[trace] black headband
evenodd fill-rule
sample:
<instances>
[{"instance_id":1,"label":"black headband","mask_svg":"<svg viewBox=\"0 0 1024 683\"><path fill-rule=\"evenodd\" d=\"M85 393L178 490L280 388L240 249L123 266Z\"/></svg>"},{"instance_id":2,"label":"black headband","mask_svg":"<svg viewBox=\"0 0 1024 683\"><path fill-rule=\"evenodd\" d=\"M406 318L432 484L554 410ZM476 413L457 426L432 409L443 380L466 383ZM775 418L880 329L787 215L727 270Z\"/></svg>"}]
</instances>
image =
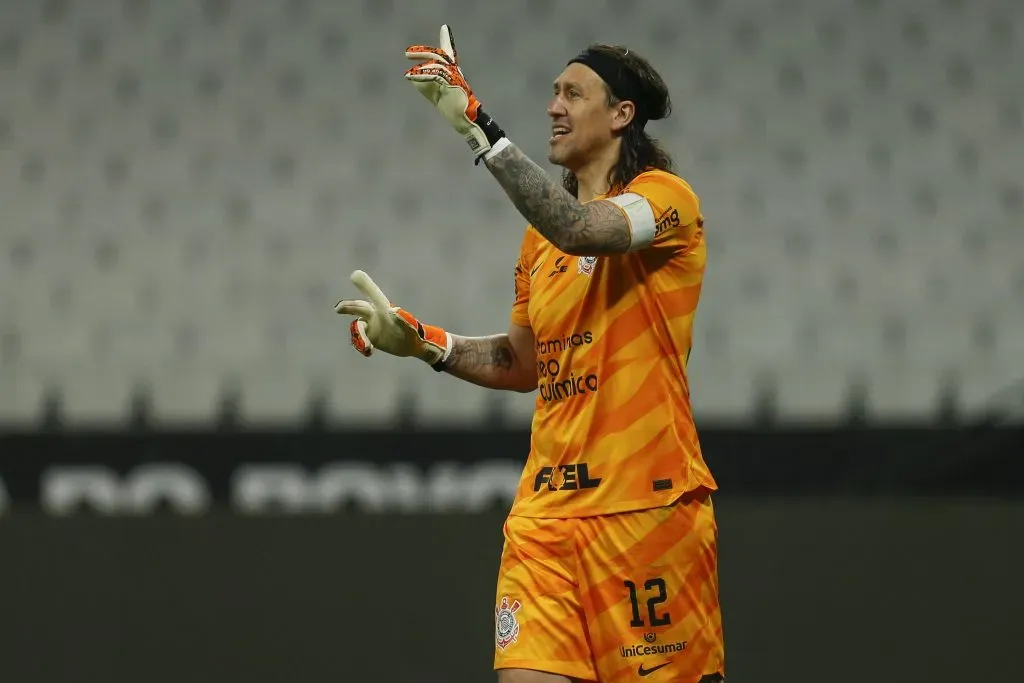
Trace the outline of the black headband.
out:
<instances>
[{"instance_id":1,"label":"black headband","mask_svg":"<svg viewBox=\"0 0 1024 683\"><path fill-rule=\"evenodd\" d=\"M603 79L617 99L633 101L636 109L634 118L642 129L649 119L647 108L642 98L640 85L635 77L616 58L604 53L591 50L586 50L570 60L567 64L580 63L589 67Z\"/></svg>"}]
</instances>

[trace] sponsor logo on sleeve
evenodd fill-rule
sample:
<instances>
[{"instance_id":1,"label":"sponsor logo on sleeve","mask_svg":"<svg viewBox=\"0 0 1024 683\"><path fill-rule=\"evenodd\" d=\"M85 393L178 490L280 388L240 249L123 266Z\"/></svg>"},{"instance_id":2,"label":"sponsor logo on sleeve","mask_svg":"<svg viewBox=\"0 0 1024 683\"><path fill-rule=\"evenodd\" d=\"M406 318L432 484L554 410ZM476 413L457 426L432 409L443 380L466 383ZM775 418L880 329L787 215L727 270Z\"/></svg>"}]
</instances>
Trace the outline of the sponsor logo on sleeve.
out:
<instances>
[{"instance_id":1,"label":"sponsor logo on sleeve","mask_svg":"<svg viewBox=\"0 0 1024 683\"><path fill-rule=\"evenodd\" d=\"M676 228L680 227L680 219L678 210L672 207L668 207L656 220L655 238L659 236L667 230L671 228Z\"/></svg>"}]
</instances>

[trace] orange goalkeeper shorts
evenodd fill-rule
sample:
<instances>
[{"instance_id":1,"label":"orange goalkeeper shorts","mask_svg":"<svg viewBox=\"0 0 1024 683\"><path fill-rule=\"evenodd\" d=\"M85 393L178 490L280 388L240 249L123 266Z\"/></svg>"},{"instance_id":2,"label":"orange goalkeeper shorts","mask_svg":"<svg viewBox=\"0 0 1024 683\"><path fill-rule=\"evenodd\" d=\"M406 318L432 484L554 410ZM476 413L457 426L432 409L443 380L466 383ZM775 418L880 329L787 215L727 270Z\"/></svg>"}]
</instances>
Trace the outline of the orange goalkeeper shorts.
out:
<instances>
[{"instance_id":1,"label":"orange goalkeeper shorts","mask_svg":"<svg viewBox=\"0 0 1024 683\"><path fill-rule=\"evenodd\" d=\"M717 526L709 493L703 491L685 496L671 506L602 516L566 519L509 517L504 526L505 540L498 577L495 613L495 669L520 668L552 673L588 681L611 683L638 681L696 683L705 674L724 674L724 648L717 575Z\"/></svg>"}]
</instances>

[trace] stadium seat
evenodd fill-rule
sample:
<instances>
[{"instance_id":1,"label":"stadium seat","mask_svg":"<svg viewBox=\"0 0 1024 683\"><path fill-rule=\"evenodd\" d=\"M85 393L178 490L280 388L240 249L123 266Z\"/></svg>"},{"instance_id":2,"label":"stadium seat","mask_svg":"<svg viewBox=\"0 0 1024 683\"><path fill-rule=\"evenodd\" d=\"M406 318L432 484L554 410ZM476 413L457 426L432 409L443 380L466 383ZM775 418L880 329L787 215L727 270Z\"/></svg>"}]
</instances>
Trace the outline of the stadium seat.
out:
<instances>
[{"instance_id":1,"label":"stadium seat","mask_svg":"<svg viewBox=\"0 0 1024 683\"><path fill-rule=\"evenodd\" d=\"M455 31L465 69L488 109L529 156L544 159L550 82L575 51L596 40L624 43L644 53L662 71L675 99L674 117L649 125L702 198L710 256L690 370L696 412L710 419L750 420L770 393L780 420L838 419L861 388L872 419L931 416L945 392L957 389L965 410L977 412L1005 384L1021 377L1024 286L1024 81L1020 77L1024 8L1018 3L933 2L926 10L898 3L791 0L774 4L632 1L627 12L602 2L583 15L567 2L484 6L464 0L426 0L413 4L275 0L146 2L0 3L0 70L5 74L0 130L0 422L38 419L49 387L63 394L65 412L74 421L127 419L140 381L149 389L154 420L216 420L236 391L241 419L270 422L300 418L317 396L331 420L387 422L411 401L424 419L473 423L504 406L509 420L526 422L533 404L528 396L493 397L399 361L360 358L346 348L348 327L330 311L337 299L355 294L347 276L357 267L372 273L396 303L459 334L482 335L505 331L512 297L512 271L525 224L503 193L401 78L406 44L434 39L440 17L461 17Z\"/></svg>"}]
</instances>

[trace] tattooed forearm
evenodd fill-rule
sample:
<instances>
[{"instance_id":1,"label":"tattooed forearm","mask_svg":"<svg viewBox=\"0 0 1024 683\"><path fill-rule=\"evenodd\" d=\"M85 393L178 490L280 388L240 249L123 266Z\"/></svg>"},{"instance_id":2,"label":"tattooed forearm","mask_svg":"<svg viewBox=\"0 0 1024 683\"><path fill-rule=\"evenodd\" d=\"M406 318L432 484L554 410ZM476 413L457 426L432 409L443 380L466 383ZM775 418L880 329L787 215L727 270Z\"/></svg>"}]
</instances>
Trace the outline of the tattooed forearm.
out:
<instances>
[{"instance_id":1,"label":"tattooed forearm","mask_svg":"<svg viewBox=\"0 0 1024 683\"><path fill-rule=\"evenodd\" d=\"M448 360L447 365L454 370L471 372L478 370L482 367L491 367L496 369L507 370L511 368L513 359L511 346L506 336L502 335L497 335L489 337L477 337L473 338L457 337L453 340L453 348Z\"/></svg>"},{"instance_id":2,"label":"tattooed forearm","mask_svg":"<svg viewBox=\"0 0 1024 683\"><path fill-rule=\"evenodd\" d=\"M510 145L485 163L525 219L553 244L566 253L574 255L593 255L625 252L630 245L631 231L624 215L617 207L607 202L590 202L583 205L514 145Z\"/></svg>"},{"instance_id":3,"label":"tattooed forearm","mask_svg":"<svg viewBox=\"0 0 1024 683\"><path fill-rule=\"evenodd\" d=\"M536 378L518 363L508 335L503 334L484 337L464 337L453 335L453 346L447 362L447 372L454 376L478 385L490 388L524 391L536 388Z\"/></svg>"}]
</instances>

